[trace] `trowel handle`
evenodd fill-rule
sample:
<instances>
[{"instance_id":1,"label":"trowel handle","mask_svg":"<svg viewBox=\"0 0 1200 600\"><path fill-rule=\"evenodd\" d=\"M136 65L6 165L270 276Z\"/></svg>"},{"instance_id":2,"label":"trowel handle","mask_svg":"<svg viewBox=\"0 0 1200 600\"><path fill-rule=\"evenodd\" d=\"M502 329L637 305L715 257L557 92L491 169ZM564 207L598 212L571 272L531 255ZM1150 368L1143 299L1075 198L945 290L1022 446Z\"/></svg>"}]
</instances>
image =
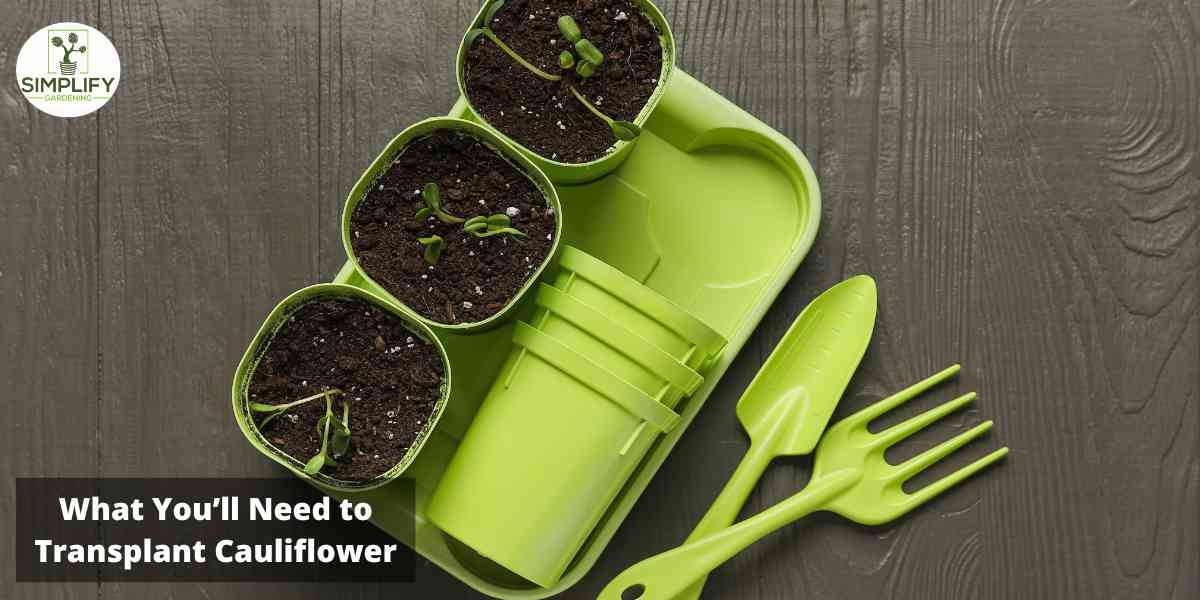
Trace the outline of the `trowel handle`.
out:
<instances>
[{"instance_id":1,"label":"trowel handle","mask_svg":"<svg viewBox=\"0 0 1200 600\"><path fill-rule=\"evenodd\" d=\"M688 537L686 543L705 537L726 528L735 521L750 494L775 455L770 449L768 444L753 442L717 498ZM675 600L697 600L702 593L707 577L705 575L675 597Z\"/></svg>"},{"instance_id":2,"label":"trowel handle","mask_svg":"<svg viewBox=\"0 0 1200 600\"><path fill-rule=\"evenodd\" d=\"M641 600L667 600L678 597L694 583L756 541L815 510L819 510L856 483L862 476L861 470L843 469L811 481L804 490L750 518L717 532L637 563L614 578L599 595L599 600L620 600L624 598L637 598Z\"/></svg>"}]
</instances>

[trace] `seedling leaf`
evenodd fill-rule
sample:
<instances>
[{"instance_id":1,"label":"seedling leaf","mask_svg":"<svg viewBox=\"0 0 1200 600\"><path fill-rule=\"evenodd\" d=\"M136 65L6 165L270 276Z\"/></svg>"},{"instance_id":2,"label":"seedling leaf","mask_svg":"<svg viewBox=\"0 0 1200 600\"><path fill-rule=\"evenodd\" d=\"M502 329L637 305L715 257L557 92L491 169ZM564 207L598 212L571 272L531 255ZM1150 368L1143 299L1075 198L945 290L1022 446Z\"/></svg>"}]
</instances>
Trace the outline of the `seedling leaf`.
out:
<instances>
[{"instance_id":1,"label":"seedling leaf","mask_svg":"<svg viewBox=\"0 0 1200 600\"><path fill-rule=\"evenodd\" d=\"M416 216L419 222L431 214L437 217L441 222L449 224L462 223L463 219L447 212L442 209L440 191L436 183L430 181L424 187L421 194L423 199L426 204L426 209L420 209ZM430 211L422 216L424 210Z\"/></svg>"},{"instance_id":2,"label":"seedling leaf","mask_svg":"<svg viewBox=\"0 0 1200 600\"><path fill-rule=\"evenodd\" d=\"M563 50L559 55L558 59L560 66L564 69L571 69L575 64L575 59L573 54L567 50Z\"/></svg>"},{"instance_id":3,"label":"seedling leaf","mask_svg":"<svg viewBox=\"0 0 1200 600\"><path fill-rule=\"evenodd\" d=\"M641 132L641 128L634 123L625 121L614 120L609 123L610 128L617 139L624 141L631 141L637 138Z\"/></svg>"},{"instance_id":4,"label":"seedling leaf","mask_svg":"<svg viewBox=\"0 0 1200 600\"><path fill-rule=\"evenodd\" d=\"M418 238L418 242L424 247L424 252L423 256L425 261L431 265L436 265L440 259L440 257L443 247L444 239L437 235Z\"/></svg>"},{"instance_id":5,"label":"seedling leaf","mask_svg":"<svg viewBox=\"0 0 1200 600\"><path fill-rule=\"evenodd\" d=\"M515 228L511 227L511 220L506 213L497 213L491 215L474 217L464 225L464 230L479 238L483 238L501 234L508 234L516 236L525 237L525 233Z\"/></svg>"},{"instance_id":6,"label":"seedling leaf","mask_svg":"<svg viewBox=\"0 0 1200 600\"><path fill-rule=\"evenodd\" d=\"M585 38L575 42L574 46L576 51L582 59L595 66L600 66L604 60L604 55L592 42Z\"/></svg>"},{"instance_id":7,"label":"seedling leaf","mask_svg":"<svg viewBox=\"0 0 1200 600\"><path fill-rule=\"evenodd\" d=\"M567 40L573 44L582 38L582 34L579 26L572 16L568 15L561 15L556 22L560 31Z\"/></svg>"},{"instance_id":8,"label":"seedling leaf","mask_svg":"<svg viewBox=\"0 0 1200 600\"><path fill-rule=\"evenodd\" d=\"M499 228L490 230L481 236L479 237L489 237L493 235L507 234L519 237L526 237L525 233L517 229L509 227Z\"/></svg>"},{"instance_id":9,"label":"seedling leaf","mask_svg":"<svg viewBox=\"0 0 1200 600\"><path fill-rule=\"evenodd\" d=\"M350 442L350 434L348 430L339 427L334 430L331 442L332 455L337 456L342 456L348 451Z\"/></svg>"},{"instance_id":10,"label":"seedling leaf","mask_svg":"<svg viewBox=\"0 0 1200 600\"><path fill-rule=\"evenodd\" d=\"M423 187L422 196L429 208L433 211L437 211L441 210L440 192L437 184L433 182L429 182Z\"/></svg>"},{"instance_id":11,"label":"seedling leaf","mask_svg":"<svg viewBox=\"0 0 1200 600\"><path fill-rule=\"evenodd\" d=\"M591 77L595 71L595 66L591 63L586 61L582 61L576 64L576 72L580 77L585 79Z\"/></svg>"},{"instance_id":12,"label":"seedling leaf","mask_svg":"<svg viewBox=\"0 0 1200 600\"><path fill-rule=\"evenodd\" d=\"M415 218L419 223L424 221L434 213L430 208L426 207L421 207L416 214Z\"/></svg>"},{"instance_id":13,"label":"seedling leaf","mask_svg":"<svg viewBox=\"0 0 1200 600\"><path fill-rule=\"evenodd\" d=\"M321 471L325 464L326 456L324 453L319 453L308 460L304 468L304 472L310 475L315 475Z\"/></svg>"}]
</instances>

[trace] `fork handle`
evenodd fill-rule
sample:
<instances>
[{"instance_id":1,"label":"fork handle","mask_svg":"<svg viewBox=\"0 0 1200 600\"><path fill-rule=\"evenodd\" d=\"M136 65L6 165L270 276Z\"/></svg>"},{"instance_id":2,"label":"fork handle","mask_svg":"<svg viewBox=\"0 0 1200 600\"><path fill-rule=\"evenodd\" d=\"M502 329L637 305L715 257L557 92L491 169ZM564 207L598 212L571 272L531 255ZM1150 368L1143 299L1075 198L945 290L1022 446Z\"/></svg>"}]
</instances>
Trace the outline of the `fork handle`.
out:
<instances>
[{"instance_id":1,"label":"fork handle","mask_svg":"<svg viewBox=\"0 0 1200 600\"><path fill-rule=\"evenodd\" d=\"M623 592L630 588L641 589L642 595L629 595L640 600L670 600L711 571L756 541L812 512L820 509L856 483L862 475L859 469L846 469L831 473L809 483L802 491L756 515L718 532L687 543L679 547L646 559L628 568L611 581L600 594L598 600L621 600Z\"/></svg>"}]
</instances>

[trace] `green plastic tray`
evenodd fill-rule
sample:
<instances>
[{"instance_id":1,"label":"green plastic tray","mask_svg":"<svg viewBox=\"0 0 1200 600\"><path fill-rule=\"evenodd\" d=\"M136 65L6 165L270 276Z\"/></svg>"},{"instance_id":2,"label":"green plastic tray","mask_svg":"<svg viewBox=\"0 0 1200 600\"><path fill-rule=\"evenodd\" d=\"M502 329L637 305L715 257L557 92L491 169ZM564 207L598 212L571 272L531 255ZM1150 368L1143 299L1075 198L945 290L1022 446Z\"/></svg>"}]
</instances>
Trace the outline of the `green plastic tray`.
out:
<instances>
[{"instance_id":1,"label":"green plastic tray","mask_svg":"<svg viewBox=\"0 0 1200 600\"><path fill-rule=\"evenodd\" d=\"M477 591L502 599L532 599L550 597L573 585L588 572L813 243L821 214L818 184L807 158L786 138L679 69L628 159L610 175L583 185L557 186L564 212L564 241L614 266L688 310L729 339L727 348L707 371L703 385L681 405L679 425L656 441L561 579L554 587L540 588L507 574L448 538L424 517L424 509L450 458L511 347L512 324L471 336L435 329L455 365L478 365L469 378L459 366L449 403L436 430L404 476L415 479L416 497L415 515L406 514L388 486L355 495L373 504L375 524ZM348 262L333 281L380 292L374 285L356 276ZM465 101L460 98L449 116L470 119ZM524 318L532 311L531 294L515 314ZM415 518L415 539L406 523Z\"/></svg>"}]
</instances>

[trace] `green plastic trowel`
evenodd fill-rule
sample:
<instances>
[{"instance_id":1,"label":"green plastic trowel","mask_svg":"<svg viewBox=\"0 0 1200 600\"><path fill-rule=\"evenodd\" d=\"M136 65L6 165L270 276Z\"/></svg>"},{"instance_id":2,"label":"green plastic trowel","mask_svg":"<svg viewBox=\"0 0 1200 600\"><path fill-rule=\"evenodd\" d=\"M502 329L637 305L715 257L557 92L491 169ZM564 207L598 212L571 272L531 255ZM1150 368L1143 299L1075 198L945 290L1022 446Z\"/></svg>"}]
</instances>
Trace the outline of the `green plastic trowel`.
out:
<instances>
[{"instance_id":1,"label":"green plastic trowel","mask_svg":"<svg viewBox=\"0 0 1200 600\"><path fill-rule=\"evenodd\" d=\"M813 451L867 348L875 323L877 308L877 293L874 279L860 274L830 288L809 304L796 319L741 397L736 408L737 416L750 437L752 444L725 487L688 538L688 542L716 533L732 524L767 466L776 456L805 455ZM700 597L706 579L701 579L677 596L675 600L694 600Z\"/></svg>"}]
</instances>

